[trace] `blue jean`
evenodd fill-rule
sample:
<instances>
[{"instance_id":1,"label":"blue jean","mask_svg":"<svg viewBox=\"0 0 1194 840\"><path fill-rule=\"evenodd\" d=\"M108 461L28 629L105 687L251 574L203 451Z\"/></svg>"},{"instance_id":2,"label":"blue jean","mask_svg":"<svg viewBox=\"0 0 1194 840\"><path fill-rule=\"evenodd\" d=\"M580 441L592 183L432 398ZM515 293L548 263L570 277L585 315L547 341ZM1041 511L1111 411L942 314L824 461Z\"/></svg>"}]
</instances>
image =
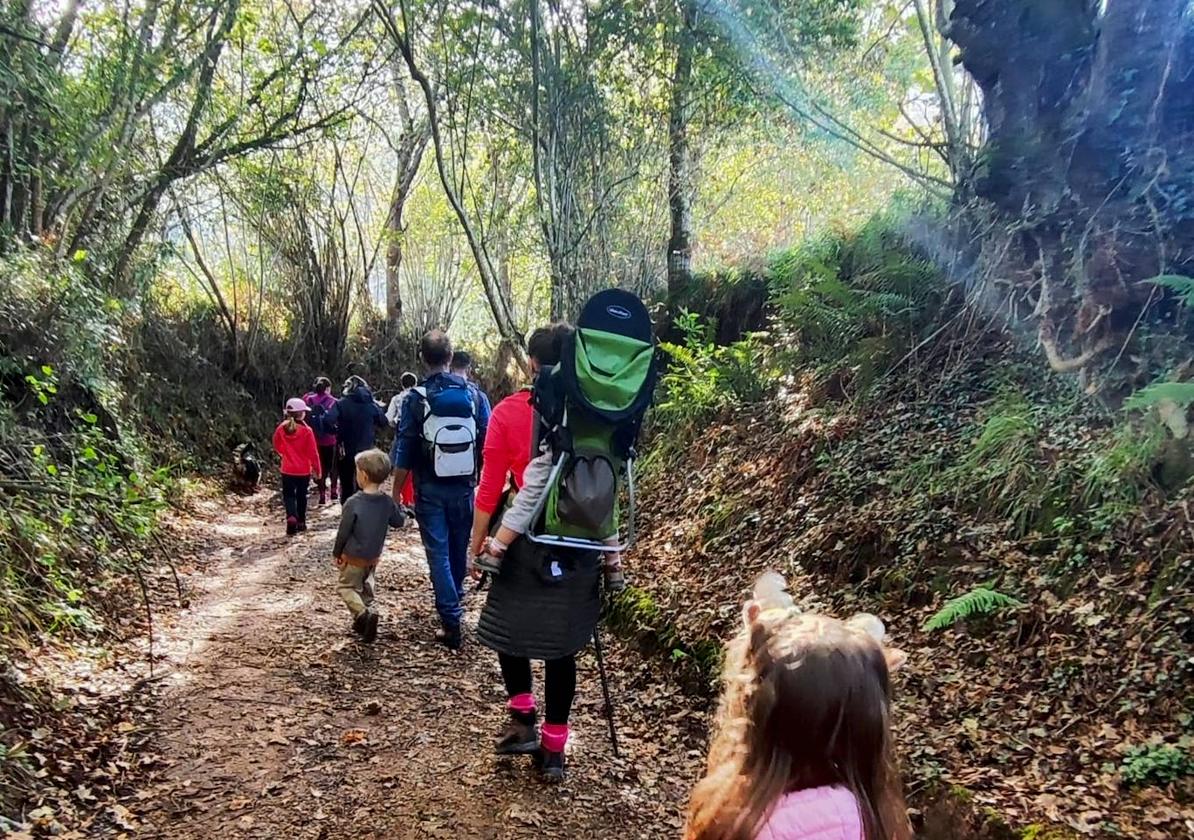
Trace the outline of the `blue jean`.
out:
<instances>
[{"instance_id":1,"label":"blue jean","mask_svg":"<svg viewBox=\"0 0 1194 840\"><path fill-rule=\"evenodd\" d=\"M464 582L467 572L467 554L473 515L473 492L471 487L429 482L419 483L416 488L416 516L426 556L438 614L445 629L454 630L460 627L463 611L461 604Z\"/></svg>"}]
</instances>

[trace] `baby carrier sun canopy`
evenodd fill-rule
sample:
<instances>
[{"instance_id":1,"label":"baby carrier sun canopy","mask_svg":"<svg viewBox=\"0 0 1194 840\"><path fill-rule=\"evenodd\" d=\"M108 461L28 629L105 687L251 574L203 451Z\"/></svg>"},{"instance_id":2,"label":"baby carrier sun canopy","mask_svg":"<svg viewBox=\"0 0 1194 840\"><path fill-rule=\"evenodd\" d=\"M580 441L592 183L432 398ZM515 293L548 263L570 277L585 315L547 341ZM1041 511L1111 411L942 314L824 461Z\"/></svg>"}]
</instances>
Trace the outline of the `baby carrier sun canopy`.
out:
<instances>
[{"instance_id":1,"label":"baby carrier sun canopy","mask_svg":"<svg viewBox=\"0 0 1194 840\"><path fill-rule=\"evenodd\" d=\"M535 387L534 401L540 423L554 456L553 469L537 520L543 532L527 534L533 541L565 547L613 551L625 549L633 539L633 475L634 445L657 380L657 356L651 322L643 302L629 292L612 288L594 295L583 308L575 330L562 349L560 365L541 373ZM629 530L626 544L619 542L619 499L623 474L629 503Z\"/></svg>"},{"instance_id":2,"label":"baby carrier sun canopy","mask_svg":"<svg viewBox=\"0 0 1194 840\"><path fill-rule=\"evenodd\" d=\"M610 423L619 423L643 415L652 400L656 375L654 338L647 310L636 296L621 290L608 290L593 297L584 308L572 339L565 343L561 359L561 371L567 395L577 405Z\"/></svg>"}]
</instances>

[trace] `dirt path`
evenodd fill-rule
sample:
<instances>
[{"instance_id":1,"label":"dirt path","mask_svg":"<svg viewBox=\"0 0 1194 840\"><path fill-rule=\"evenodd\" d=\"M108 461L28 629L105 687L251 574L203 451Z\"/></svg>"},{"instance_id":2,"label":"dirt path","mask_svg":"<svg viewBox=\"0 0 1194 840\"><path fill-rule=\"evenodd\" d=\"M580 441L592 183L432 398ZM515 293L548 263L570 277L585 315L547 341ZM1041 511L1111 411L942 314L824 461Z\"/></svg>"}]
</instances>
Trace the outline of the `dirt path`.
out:
<instances>
[{"instance_id":1,"label":"dirt path","mask_svg":"<svg viewBox=\"0 0 1194 840\"><path fill-rule=\"evenodd\" d=\"M554 788L538 782L526 759L497 759L490 754L493 737L503 722L503 695L494 655L474 642L460 655L451 655L431 640L435 622L424 557L414 527L393 535L379 571L382 636L373 648L359 643L348 632L348 614L333 592L330 547L338 509L313 509L311 532L287 542L281 532L264 491L255 500L225 500L207 510L210 562L190 577L191 606L159 626L159 645L173 671L164 684L154 747L164 769L137 796L138 837L231 838L622 838L678 836L686 796L703 754L700 716L639 657L613 644L609 655L624 757L614 760L607 738L595 661L588 652L581 658L568 781ZM472 627L484 595L469 597L467 622Z\"/></svg>"}]
</instances>

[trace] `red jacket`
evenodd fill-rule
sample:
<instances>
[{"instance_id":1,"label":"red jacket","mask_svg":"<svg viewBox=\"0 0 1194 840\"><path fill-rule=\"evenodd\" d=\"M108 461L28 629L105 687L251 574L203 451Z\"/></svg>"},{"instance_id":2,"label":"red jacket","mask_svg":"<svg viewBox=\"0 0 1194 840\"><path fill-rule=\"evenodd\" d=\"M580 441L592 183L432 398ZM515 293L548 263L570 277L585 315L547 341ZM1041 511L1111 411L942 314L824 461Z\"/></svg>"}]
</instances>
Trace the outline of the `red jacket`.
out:
<instances>
[{"instance_id":1,"label":"red jacket","mask_svg":"<svg viewBox=\"0 0 1194 840\"><path fill-rule=\"evenodd\" d=\"M311 428L303 423L299 423L294 433L287 433L285 421L276 428L273 438L274 449L281 457L281 471L283 475L296 476L319 475L321 470L315 436Z\"/></svg>"},{"instance_id":2,"label":"red jacket","mask_svg":"<svg viewBox=\"0 0 1194 840\"><path fill-rule=\"evenodd\" d=\"M531 458L533 415L530 390L524 390L504 399L494 408L489 421L484 443L481 478L476 492L475 508L491 515L496 510L506 485L508 475L513 475L516 487L522 487L525 469Z\"/></svg>"}]
</instances>

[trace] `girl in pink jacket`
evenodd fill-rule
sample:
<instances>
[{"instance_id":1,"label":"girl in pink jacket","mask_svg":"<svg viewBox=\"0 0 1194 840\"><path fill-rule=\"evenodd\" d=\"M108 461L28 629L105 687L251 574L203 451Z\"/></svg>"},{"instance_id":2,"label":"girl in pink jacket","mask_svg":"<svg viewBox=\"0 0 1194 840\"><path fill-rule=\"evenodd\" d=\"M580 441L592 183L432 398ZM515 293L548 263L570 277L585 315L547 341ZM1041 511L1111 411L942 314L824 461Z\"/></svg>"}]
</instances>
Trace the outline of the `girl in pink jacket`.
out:
<instances>
[{"instance_id":1,"label":"girl in pink jacket","mask_svg":"<svg viewBox=\"0 0 1194 840\"><path fill-rule=\"evenodd\" d=\"M903 653L882 646L883 624L875 617L861 614L845 622L825 616L799 612L786 592L782 578L770 572L757 583L754 598L744 608L744 628L727 651L724 691L717 734L711 746L707 773L693 792L685 840L911 840L901 783L894 761L889 721L891 671L903 662Z\"/></svg>"}]
</instances>

